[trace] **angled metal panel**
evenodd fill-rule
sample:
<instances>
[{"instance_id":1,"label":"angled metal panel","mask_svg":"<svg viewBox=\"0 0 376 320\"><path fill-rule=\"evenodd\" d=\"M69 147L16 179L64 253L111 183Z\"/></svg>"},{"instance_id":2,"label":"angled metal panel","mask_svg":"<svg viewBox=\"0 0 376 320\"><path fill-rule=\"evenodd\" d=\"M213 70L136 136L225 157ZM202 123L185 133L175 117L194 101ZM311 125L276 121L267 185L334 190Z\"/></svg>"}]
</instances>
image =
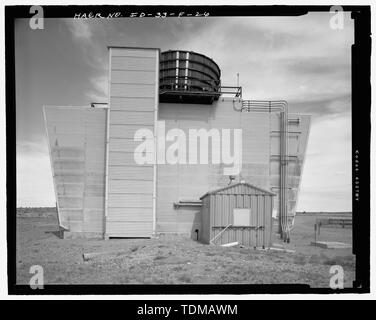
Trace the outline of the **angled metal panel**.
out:
<instances>
[{"instance_id":1,"label":"angled metal panel","mask_svg":"<svg viewBox=\"0 0 376 320\"><path fill-rule=\"evenodd\" d=\"M44 112L48 141L55 193L58 207L59 225L69 231L84 232L103 232L104 198L104 182L105 160L104 148L105 140L105 117L107 112L107 108L73 107L44 107ZM89 208L97 210L84 211Z\"/></svg>"}]
</instances>

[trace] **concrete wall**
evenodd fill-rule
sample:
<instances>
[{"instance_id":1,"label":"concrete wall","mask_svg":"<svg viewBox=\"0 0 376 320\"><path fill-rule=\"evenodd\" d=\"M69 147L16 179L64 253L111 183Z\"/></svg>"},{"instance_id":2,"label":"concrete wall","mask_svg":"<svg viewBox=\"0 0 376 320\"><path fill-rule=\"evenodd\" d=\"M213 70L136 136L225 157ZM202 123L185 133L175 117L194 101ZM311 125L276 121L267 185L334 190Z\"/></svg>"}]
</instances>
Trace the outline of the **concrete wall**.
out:
<instances>
[{"instance_id":1,"label":"concrete wall","mask_svg":"<svg viewBox=\"0 0 376 320\"><path fill-rule=\"evenodd\" d=\"M103 222L104 216L105 191L106 110L98 108L58 107L46 108L45 113L57 200L59 207L60 225L72 231L83 232L103 232L105 226ZM153 191L154 165L139 165L134 162L134 148L139 144L133 141L134 133L142 127L154 130L154 108L155 98L119 96L111 93L111 112L109 129L108 162L108 180L107 235L124 237L151 236L153 229ZM252 184L275 192L274 208L278 211L279 191L279 114L235 112L234 107L239 109L241 102L230 99L221 99L212 105L167 104L159 104L159 121L165 121L165 131L175 128L183 129L188 139L189 129L238 128L243 129L243 162L240 178ZM156 172L156 232L186 233L195 238L195 229L201 229L201 207L185 207L175 208L173 203L182 200L197 200L208 191L227 185L230 180L223 173L224 164L158 164ZM290 216L294 215L299 191L309 130L310 116L291 114L289 128L289 211ZM123 82L118 75L111 86ZM124 89L123 94L127 95L128 90ZM172 143L167 141L166 148Z\"/></svg>"},{"instance_id":2,"label":"concrete wall","mask_svg":"<svg viewBox=\"0 0 376 320\"><path fill-rule=\"evenodd\" d=\"M167 131L174 128L182 129L188 138L190 129L197 129L226 128L230 129L241 128L243 132L243 147L242 170L238 178L257 186L279 193L279 148L280 126L279 113L270 113L236 112L234 108L240 108L241 101L230 98L221 98L212 105L199 105L164 103L159 104L159 121L164 120ZM173 203L188 199L196 200L208 191L228 184L229 178L223 174L224 164L205 164L194 165L188 164L164 165L158 164L157 177L157 232L182 232L190 234L194 237L193 230L201 228L201 210L196 207L186 207L174 208ZM291 114L289 128L289 180L289 215L294 216L309 130L310 117L301 115ZM279 195L274 199L274 209L278 211Z\"/></svg>"}]
</instances>

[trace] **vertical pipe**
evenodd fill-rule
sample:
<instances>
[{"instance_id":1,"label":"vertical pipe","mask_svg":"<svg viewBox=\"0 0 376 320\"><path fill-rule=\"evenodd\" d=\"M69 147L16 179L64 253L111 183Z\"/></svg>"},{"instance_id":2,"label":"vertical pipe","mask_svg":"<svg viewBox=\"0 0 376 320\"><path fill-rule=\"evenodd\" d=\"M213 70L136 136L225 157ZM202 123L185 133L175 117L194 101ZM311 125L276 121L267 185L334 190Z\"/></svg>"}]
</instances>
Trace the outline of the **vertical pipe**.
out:
<instances>
[{"instance_id":1,"label":"vertical pipe","mask_svg":"<svg viewBox=\"0 0 376 320\"><path fill-rule=\"evenodd\" d=\"M263 226L262 233L263 237L262 246L263 250L265 247L265 236L267 228L266 223L266 217L267 207L267 203L266 201L267 197L265 194L263 197L263 217L262 215L263 221Z\"/></svg>"},{"instance_id":2,"label":"vertical pipe","mask_svg":"<svg viewBox=\"0 0 376 320\"><path fill-rule=\"evenodd\" d=\"M111 54L112 56L111 48L109 48L109 70L108 93L108 106L106 120L106 131L105 162L105 197L104 206L103 229L103 236L106 241L108 239L107 230L108 205L108 192L109 164L109 153L110 131L109 132L110 125L110 121L111 99L111 73L112 63Z\"/></svg>"},{"instance_id":3,"label":"vertical pipe","mask_svg":"<svg viewBox=\"0 0 376 320\"><path fill-rule=\"evenodd\" d=\"M156 72L155 81L155 93L154 116L154 153L153 176L153 214L152 233L155 237L156 233L156 216L157 184L157 149L158 151L157 144L157 133L158 115L159 93L159 57L161 51L157 50L156 55L156 69L155 74Z\"/></svg>"},{"instance_id":4,"label":"vertical pipe","mask_svg":"<svg viewBox=\"0 0 376 320\"><path fill-rule=\"evenodd\" d=\"M189 52L186 52L186 58L185 73L185 84L184 88L186 89L188 88L187 86L188 82L189 62Z\"/></svg>"},{"instance_id":5,"label":"vertical pipe","mask_svg":"<svg viewBox=\"0 0 376 320\"><path fill-rule=\"evenodd\" d=\"M280 168L279 209L279 222L278 231L282 237L288 236L289 226L288 228L287 211L288 211L286 202L287 198L286 191L287 193L287 160L286 155L288 148L287 144L288 144L287 138L288 114L288 106L287 102L283 101L268 101L248 100L244 100L241 110L245 109L250 112L252 111L257 112L266 112L267 110L270 112L280 112Z\"/></svg>"},{"instance_id":6,"label":"vertical pipe","mask_svg":"<svg viewBox=\"0 0 376 320\"><path fill-rule=\"evenodd\" d=\"M279 222L278 231L281 237L282 237L283 232L282 228L283 222L283 171L282 160L283 138L283 133L282 135L283 128L282 124L283 122L282 118L283 116L281 112L280 117L280 166L280 175L279 179L280 183L279 190Z\"/></svg>"},{"instance_id":7,"label":"vertical pipe","mask_svg":"<svg viewBox=\"0 0 376 320\"><path fill-rule=\"evenodd\" d=\"M273 245L272 244L272 237L273 221L272 214L274 206L274 198L271 196L269 196L270 206L269 224L269 246Z\"/></svg>"},{"instance_id":8,"label":"vertical pipe","mask_svg":"<svg viewBox=\"0 0 376 320\"><path fill-rule=\"evenodd\" d=\"M281 162L282 176L281 174L282 180L281 191L282 197L281 206L282 212L281 210L282 220L282 237L284 236L285 214L285 190L284 186L285 186L284 161L284 118L282 113L282 120L281 118L282 128L281 133L282 139L283 143L282 141L281 158Z\"/></svg>"},{"instance_id":9,"label":"vertical pipe","mask_svg":"<svg viewBox=\"0 0 376 320\"><path fill-rule=\"evenodd\" d=\"M176 67L175 76L176 74L175 83L175 89L178 89L178 85L179 73L179 51L177 51L176 54Z\"/></svg>"}]
</instances>

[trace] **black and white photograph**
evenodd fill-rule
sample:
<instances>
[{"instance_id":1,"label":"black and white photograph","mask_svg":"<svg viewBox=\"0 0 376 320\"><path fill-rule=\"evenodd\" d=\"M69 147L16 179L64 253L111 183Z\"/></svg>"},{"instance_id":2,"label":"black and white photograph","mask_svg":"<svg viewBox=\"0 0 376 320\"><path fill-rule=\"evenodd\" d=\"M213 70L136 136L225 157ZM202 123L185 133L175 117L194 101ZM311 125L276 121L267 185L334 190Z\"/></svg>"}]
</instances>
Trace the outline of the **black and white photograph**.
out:
<instances>
[{"instance_id":1,"label":"black and white photograph","mask_svg":"<svg viewBox=\"0 0 376 320\"><path fill-rule=\"evenodd\" d=\"M295 293L369 292L370 204L370 8L366 6L228 6L42 6L5 7L6 25L7 170L8 286L14 294L74 293L77 287L85 294L96 293L107 287L119 293L229 294L236 293Z\"/></svg>"}]
</instances>

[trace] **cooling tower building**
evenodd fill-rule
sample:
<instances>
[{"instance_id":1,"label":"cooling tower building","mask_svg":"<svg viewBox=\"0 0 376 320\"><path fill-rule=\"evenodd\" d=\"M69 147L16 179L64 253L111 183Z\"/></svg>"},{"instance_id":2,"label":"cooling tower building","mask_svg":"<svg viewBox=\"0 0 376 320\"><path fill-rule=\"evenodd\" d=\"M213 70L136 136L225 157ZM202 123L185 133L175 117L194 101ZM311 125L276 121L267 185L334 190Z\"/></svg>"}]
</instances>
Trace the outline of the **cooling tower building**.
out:
<instances>
[{"instance_id":1,"label":"cooling tower building","mask_svg":"<svg viewBox=\"0 0 376 320\"><path fill-rule=\"evenodd\" d=\"M58 213L59 225L64 232L64 237L97 237L106 239L120 237L152 237L162 233L185 234L195 239L203 236L209 244L211 235L222 233L230 241L240 236L247 238L247 245L269 246L273 230L272 215L277 223L274 232L278 232L288 239L297 203L310 125L310 116L289 113L286 101L263 101L243 100L241 86L226 87L221 82L221 68L213 60L199 53L178 50L163 52L155 48L109 47L109 68L108 101L104 104L93 104L89 106L44 106L44 112ZM215 233L211 232L211 221L221 221L214 225Z\"/></svg>"}]
</instances>

